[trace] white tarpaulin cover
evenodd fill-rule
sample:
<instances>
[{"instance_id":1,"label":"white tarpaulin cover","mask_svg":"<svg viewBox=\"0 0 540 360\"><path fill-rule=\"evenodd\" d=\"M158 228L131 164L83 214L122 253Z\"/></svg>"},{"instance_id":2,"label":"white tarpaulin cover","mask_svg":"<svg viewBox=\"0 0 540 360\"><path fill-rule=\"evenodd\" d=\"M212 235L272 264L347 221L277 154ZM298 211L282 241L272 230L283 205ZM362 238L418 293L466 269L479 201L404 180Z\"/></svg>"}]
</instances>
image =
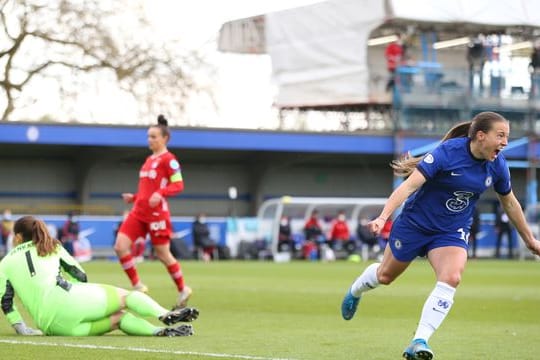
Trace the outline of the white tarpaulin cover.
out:
<instances>
[{"instance_id":1,"label":"white tarpaulin cover","mask_svg":"<svg viewBox=\"0 0 540 360\"><path fill-rule=\"evenodd\" d=\"M359 103L368 101L367 41L371 31L379 25L384 17L383 2L370 0L342 0L338 1L330 1L310 6L266 15L266 52L271 55L273 76L278 88L278 94L275 102L277 106L306 106Z\"/></svg>"},{"instance_id":2,"label":"white tarpaulin cover","mask_svg":"<svg viewBox=\"0 0 540 360\"><path fill-rule=\"evenodd\" d=\"M540 27L540 1L536 0L350 0L331 0L313 5L269 14L265 14L265 31L266 51L271 57L273 69L273 77L278 87L278 94L275 103L278 107L350 104L371 102L368 85L369 71L367 64L367 41L371 32L388 20L412 22L443 23L462 23L483 25L522 26Z\"/></svg>"}]
</instances>

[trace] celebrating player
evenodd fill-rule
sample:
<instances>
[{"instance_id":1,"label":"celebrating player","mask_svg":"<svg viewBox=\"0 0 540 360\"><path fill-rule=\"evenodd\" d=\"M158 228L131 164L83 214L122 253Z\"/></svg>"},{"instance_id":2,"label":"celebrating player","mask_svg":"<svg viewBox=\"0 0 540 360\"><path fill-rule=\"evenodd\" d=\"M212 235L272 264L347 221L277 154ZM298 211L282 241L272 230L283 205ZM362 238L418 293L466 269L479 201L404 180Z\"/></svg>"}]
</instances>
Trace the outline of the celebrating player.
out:
<instances>
[{"instance_id":1,"label":"celebrating player","mask_svg":"<svg viewBox=\"0 0 540 360\"><path fill-rule=\"evenodd\" d=\"M87 277L79 263L68 254L59 241L51 237L42 221L29 215L16 220L14 227L14 247L0 263L0 297L4 314L17 333L23 335L39 335L78 336L102 335L113 330L118 329L129 335L148 336L186 336L194 334L191 325L185 324L172 328L155 326L147 321L124 310L134 311L141 316L157 318L167 325L195 320L198 316L198 310L190 308L168 311L144 293L137 291L129 291L109 285L86 283ZM13 301L16 293L40 330L35 330L26 326Z\"/></svg>"},{"instance_id":2,"label":"celebrating player","mask_svg":"<svg viewBox=\"0 0 540 360\"><path fill-rule=\"evenodd\" d=\"M148 142L152 155L148 156L139 173L139 182L137 194L127 193L121 194L126 203L134 203L133 208L119 229L114 247L122 267L129 278L134 289L144 292L149 290L140 280L131 251L131 244L140 237L145 238L149 232L151 242L158 258L166 267L177 288L179 293L176 303L177 308L185 307L192 292L191 288L185 285L182 271L179 263L170 252L170 239L172 230L168 205L166 198L180 193L184 187L180 166L175 156L167 150L167 144L170 139L167 119L162 115L158 115L158 124L148 127Z\"/></svg>"},{"instance_id":3,"label":"celebrating player","mask_svg":"<svg viewBox=\"0 0 540 360\"><path fill-rule=\"evenodd\" d=\"M416 332L411 343L404 351L403 357L409 360L433 359L433 353L426 342L443 321L452 307L454 295L466 263L471 219L479 196L492 185L503 207L527 246L533 254L540 255L540 242L536 240L526 221L520 205L512 191L508 166L501 150L508 144L509 126L507 120L497 113L484 112L475 116L472 121L459 124L450 130L436 149L421 158L406 158L392 162L395 174L408 177L391 195L378 218L369 223L372 232L378 235L387 220L406 199L401 213L394 222L382 262L369 265L353 283L343 300L341 309L343 318L348 321L354 316L362 294L382 284L388 285L400 275L416 257L426 255L436 275L437 283L425 303Z\"/></svg>"}]
</instances>

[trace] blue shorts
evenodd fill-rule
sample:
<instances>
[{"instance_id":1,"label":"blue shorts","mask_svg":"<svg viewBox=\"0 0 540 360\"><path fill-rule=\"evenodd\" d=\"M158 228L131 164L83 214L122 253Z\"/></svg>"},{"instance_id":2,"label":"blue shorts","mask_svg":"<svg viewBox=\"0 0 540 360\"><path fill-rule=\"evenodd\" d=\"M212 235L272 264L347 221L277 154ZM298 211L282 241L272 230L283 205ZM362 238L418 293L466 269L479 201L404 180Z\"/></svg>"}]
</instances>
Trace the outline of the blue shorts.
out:
<instances>
[{"instance_id":1,"label":"blue shorts","mask_svg":"<svg viewBox=\"0 0 540 360\"><path fill-rule=\"evenodd\" d=\"M401 216L399 216L393 224L388 243L393 254L396 259L403 262L409 262L420 256L425 256L431 250L437 248L451 246L463 247L466 251L468 247L467 241L463 239L464 236L468 237L468 234L464 234L463 231L457 231L450 233L427 233L419 229Z\"/></svg>"}]
</instances>

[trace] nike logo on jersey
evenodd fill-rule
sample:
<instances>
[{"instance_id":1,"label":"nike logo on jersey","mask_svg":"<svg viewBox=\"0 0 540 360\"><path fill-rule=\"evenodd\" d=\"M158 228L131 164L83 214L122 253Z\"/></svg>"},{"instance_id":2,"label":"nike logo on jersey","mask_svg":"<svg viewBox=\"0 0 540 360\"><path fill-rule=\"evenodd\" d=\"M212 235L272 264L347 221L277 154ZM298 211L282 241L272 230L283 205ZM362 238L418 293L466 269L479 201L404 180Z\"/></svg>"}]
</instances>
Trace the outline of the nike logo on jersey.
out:
<instances>
[{"instance_id":1,"label":"nike logo on jersey","mask_svg":"<svg viewBox=\"0 0 540 360\"><path fill-rule=\"evenodd\" d=\"M452 176L461 176L464 174L453 172L452 170L451 175Z\"/></svg>"}]
</instances>

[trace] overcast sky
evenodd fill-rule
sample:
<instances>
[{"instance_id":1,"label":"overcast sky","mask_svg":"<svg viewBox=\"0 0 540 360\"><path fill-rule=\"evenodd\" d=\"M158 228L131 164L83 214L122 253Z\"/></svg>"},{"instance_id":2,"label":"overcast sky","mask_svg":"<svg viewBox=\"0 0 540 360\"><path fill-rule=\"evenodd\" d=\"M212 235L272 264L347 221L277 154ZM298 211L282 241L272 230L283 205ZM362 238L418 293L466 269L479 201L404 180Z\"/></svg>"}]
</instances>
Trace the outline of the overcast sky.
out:
<instances>
[{"instance_id":1,"label":"overcast sky","mask_svg":"<svg viewBox=\"0 0 540 360\"><path fill-rule=\"evenodd\" d=\"M192 104L188 120L193 126L204 122L212 126L225 127L242 127L251 128L270 124L275 121L275 114L271 111L271 107L275 90L271 84L271 64L268 56L225 54L219 54L213 58L219 70L218 82L215 89L219 111L218 115L206 104ZM225 1L209 0L148 0L145 4L149 19L156 25L156 34L162 37L179 39L187 46L195 48L215 49L217 36L221 25L227 21L323 2L319 0L229 0Z\"/></svg>"}]
</instances>

